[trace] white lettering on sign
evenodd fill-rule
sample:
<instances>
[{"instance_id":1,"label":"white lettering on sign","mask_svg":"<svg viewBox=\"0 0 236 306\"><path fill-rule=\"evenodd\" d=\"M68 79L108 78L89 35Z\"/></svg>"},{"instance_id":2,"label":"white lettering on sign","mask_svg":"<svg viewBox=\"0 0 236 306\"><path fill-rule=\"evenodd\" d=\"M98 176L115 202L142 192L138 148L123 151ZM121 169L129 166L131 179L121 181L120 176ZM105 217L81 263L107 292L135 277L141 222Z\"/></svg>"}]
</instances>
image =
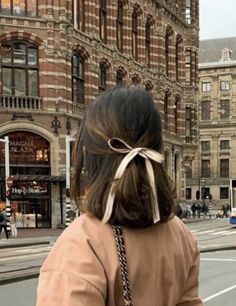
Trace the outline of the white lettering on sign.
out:
<instances>
[{"instance_id":1,"label":"white lettering on sign","mask_svg":"<svg viewBox=\"0 0 236 306\"><path fill-rule=\"evenodd\" d=\"M46 189L42 190L41 190L37 188L27 187L29 188L17 188L13 187L12 190L12 194L24 195L29 194L33 194L44 193L48 191Z\"/></svg>"},{"instance_id":2,"label":"white lettering on sign","mask_svg":"<svg viewBox=\"0 0 236 306\"><path fill-rule=\"evenodd\" d=\"M36 147L33 141L29 141L21 140L19 141L15 140L11 140L9 141L10 145L10 150L11 152L20 153L34 153L37 148Z\"/></svg>"}]
</instances>

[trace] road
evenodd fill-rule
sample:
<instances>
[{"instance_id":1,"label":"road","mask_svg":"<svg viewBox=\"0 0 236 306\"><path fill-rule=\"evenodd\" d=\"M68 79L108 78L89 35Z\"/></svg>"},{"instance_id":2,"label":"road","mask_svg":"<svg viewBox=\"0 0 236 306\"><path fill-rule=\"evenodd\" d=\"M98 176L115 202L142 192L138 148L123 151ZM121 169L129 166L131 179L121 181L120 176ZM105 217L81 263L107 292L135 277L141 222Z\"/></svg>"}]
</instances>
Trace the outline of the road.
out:
<instances>
[{"instance_id":1,"label":"road","mask_svg":"<svg viewBox=\"0 0 236 306\"><path fill-rule=\"evenodd\" d=\"M208 253L202 253L201 256L200 283L200 293L204 301L206 306L234 306L236 301L236 277L235 279L236 271L236 254L235 250L233 251L228 251Z\"/></svg>"},{"instance_id":2,"label":"road","mask_svg":"<svg viewBox=\"0 0 236 306\"><path fill-rule=\"evenodd\" d=\"M206 306L235 306L236 296L236 281L235 277L236 273L236 250L232 251L225 251L205 253L201 253L200 286L200 294L204 301ZM187 225L196 236L202 249L206 248L206 246L215 246L228 245L232 244L236 245L236 228L231 227L226 220L213 220L213 221L190 224ZM35 305L36 295L37 279L31 279L29 280L11 283L4 285L0 285L0 289L1 305L8 306L31 306ZM9 260L12 264L20 266L29 262L30 265L39 264L43 259L50 248L50 245L45 251L45 246L40 246L36 247L27 247L24 252L19 250L17 251L17 255L12 249L5 250L6 254L10 255ZM0 268L2 268L3 263L0 259Z\"/></svg>"}]
</instances>

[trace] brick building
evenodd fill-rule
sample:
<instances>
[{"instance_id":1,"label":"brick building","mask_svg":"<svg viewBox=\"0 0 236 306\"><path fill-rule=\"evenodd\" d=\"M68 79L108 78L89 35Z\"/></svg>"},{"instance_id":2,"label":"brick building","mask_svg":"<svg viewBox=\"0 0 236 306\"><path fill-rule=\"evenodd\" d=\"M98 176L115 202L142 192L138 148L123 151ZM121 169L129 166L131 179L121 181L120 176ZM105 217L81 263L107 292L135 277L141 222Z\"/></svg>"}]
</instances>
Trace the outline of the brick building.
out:
<instances>
[{"instance_id":1,"label":"brick building","mask_svg":"<svg viewBox=\"0 0 236 306\"><path fill-rule=\"evenodd\" d=\"M0 137L10 136L10 157L11 173L14 177L11 204L23 217L22 226L55 227L64 222L65 216L65 135L73 135L89 103L102 91L114 85L131 84L142 86L151 93L163 116L165 163L170 176L176 184L178 199L185 198L185 169L194 158L196 150L196 143L192 127L196 125L197 65L198 33L198 0L181 0L177 1L161 0L122 0L118 1L110 0L37 0L12 1L0 0L0 45L1 49L0 80ZM2 152L0 158L0 174L4 186L4 157Z\"/></svg>"},{"instance_id":2,"label":"brick building","mask_svg":"<svg viewBox=\"0 0 236 306\"><path fill-rule=\"evenodd\" d=\"M198 159L197 157L192 165L193 171L192 176L187 181L187 191L186 196L190 199L195 199L195 194L198 189L203 196L204 190L207 197L212 193L213 200L213 204L220 206L230 201L229 186L230 188L230 178L236 179L236 170L233 165L236 163L236 135L235 131L236 125L236 99L235 95L236 89L236 37L227 38L204 40L200 42L199 53L199 128L199 140L200 146Z\"/></svg>"}]
</instances>

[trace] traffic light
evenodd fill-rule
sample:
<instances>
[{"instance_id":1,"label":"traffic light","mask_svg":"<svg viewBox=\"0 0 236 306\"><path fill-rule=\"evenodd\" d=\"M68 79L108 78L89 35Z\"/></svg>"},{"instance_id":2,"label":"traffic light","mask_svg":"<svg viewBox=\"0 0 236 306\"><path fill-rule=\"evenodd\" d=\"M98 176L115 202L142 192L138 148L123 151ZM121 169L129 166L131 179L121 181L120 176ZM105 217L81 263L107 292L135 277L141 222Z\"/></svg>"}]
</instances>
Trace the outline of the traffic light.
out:
<instances>
[{"instance_id":1,"label":"traffic light","mask_svg":"<svg viewBox=\"0 0 236 306\"><path fill-rule=\"evenodd\" d=\"M196 199L199 200L200 198L200 191L198 189L196 192Z\"/></svg>"},{"instance_id":2,"label":"traffic light","mask_svg":"<svg viewBox=\"0 0 236 306\"><path fill-rule=\"evenodd\" d=\"M66 188L66 197L69 198L70 198L70 188Z\"/></svg>"}]
</instances>

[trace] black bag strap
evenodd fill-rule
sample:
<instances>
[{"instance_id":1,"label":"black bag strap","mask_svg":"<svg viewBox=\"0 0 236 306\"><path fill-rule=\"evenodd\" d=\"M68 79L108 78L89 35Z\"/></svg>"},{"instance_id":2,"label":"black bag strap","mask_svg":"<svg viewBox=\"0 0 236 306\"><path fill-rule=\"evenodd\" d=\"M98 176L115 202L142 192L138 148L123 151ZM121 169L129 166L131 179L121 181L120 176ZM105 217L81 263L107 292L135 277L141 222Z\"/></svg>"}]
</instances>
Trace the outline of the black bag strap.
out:
<instances>
[{"instance_id":1,"label":"black bag strap","mask_svg":"<svg viewBox=\"0 0 236 306\"><path fill-rule=\"evenodd\" d=\"M125 306L133 306L131 295L130 285L128 273L127 264L126 253L123 235L122 228L119 226L112 226L113 232L115 237L118 254L121 272L122 280L124 303Z\"/></svg>"}]
</instances>

